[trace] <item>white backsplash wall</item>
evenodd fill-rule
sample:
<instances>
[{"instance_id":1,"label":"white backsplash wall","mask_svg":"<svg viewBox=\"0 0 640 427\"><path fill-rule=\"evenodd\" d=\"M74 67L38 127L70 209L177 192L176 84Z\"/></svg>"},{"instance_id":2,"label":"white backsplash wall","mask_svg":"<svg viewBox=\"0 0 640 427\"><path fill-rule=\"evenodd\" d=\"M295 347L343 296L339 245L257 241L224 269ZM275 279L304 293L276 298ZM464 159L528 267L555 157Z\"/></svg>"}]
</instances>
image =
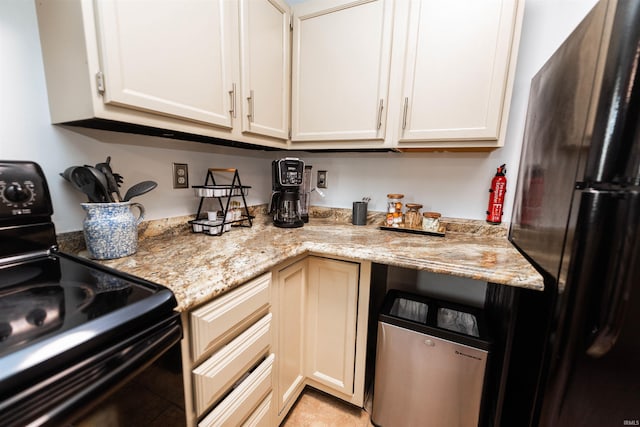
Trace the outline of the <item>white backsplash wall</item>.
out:
<instances>
[{"instance_id":1,"label":"white backsplash wall","mask_svg":"<svg viewBox=\"0 0 640 427\"><path fill-rule=\"evenodd\" d=\"M314 192L310 203L315 205L341 207L351 207L353 201L360 200L364 197L370 197L369 210L382 211L386 210L386 194L391 193L405 194L404 203L422 203L425 210L441 212L444 216L483 219L488 199L488 191L494 162L498 166L502 160L499 155L505 149L491 154L469 153L426 153L422 154L384 153L349 153L328 155L304 153L295 153L313 167L313 187L318 170L328 170L327 189L323 189L324 198Z\"/></svg>"},{"instance_id":2,"label":"white backsplash wall","mask_svg":"<svg viewBox=\"0 0 640 427\"><path fill-rule=\"evenodd\" d=\"M70 165L98 163L111 156L114 170L125 176L125 188L139 181L150 179L158 182L158 188L136 199L147 207L147 219L154 219L194 214L198 203L191 189L173 190L171 178L172 162L188 163L190 185L202 184L208 167L238 167L244 184L252 186L248 199L250 204L267 203L271 190L270 163L273 158L298 155L314 167L314 174L319 169L329 170L328 187L323 200L316 193L312 197L312 204L350 208L352 201L368 196L372 197L370 209L383 210L387 192L403 192L406 202L421 202L429 210L437 210L448 216L483 219L488 197L487 191L496 167L507 162L509 180L504 220L509 221L525 116L530 79L544 62L592 6L596 0L527 0L506 147L490 153L436 153L420 154L372 153L297 153L251 151L149 137L98 131L79 132L70 128L52 126L50 122L34 2L29 0L1 0L0 6L0 160L36 160L45 171L54 202L54 221L58 232L81 230L84 214L79 205L85 198L57 175Z\"/></svg>"}]
</instances>

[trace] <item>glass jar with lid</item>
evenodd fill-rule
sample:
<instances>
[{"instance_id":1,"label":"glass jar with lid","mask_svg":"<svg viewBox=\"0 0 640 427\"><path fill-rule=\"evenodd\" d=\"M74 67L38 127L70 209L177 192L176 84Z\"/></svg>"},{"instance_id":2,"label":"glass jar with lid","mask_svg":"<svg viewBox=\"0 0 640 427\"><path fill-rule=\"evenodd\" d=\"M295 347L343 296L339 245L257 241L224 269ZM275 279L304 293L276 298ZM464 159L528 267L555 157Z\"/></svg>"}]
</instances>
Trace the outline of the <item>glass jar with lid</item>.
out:
<instances>
[{"instance_id":1,"label":"glass jar with lid","mask_svg":"<svg viewBox=\"0 0 640 427\"><path fill-rule=\"evenodd\" d=\"M413 203L407 203L406 205L407 211L404 218L405 226L411 228L421 228L423 220L420 211L424 205Z\"/></svg>"},{"instance_id":2,"label":"glass jar with lid","mask_svg":"<svg viewBox=\"0 0 640 427\"><path fill-rule=\"evenodd\" d=\"M405 196L402 194L392 193L387 195L387 208L386 221L388 226L398 227L403 221L403 210L402 212L403 205L402 200Z\"/></svg>"},{"instance_id":3,"label":"glass jar with lid","mask_svg":"<svg viewBox=\"0 0 640 427\"><path fill-rule=\"evenodd\" d=\"M422 227L423 231L430 231L435 232L439 231L440 225L440 220L441 214L437 212L423 212Z\"/></svg>"}]
</instances>

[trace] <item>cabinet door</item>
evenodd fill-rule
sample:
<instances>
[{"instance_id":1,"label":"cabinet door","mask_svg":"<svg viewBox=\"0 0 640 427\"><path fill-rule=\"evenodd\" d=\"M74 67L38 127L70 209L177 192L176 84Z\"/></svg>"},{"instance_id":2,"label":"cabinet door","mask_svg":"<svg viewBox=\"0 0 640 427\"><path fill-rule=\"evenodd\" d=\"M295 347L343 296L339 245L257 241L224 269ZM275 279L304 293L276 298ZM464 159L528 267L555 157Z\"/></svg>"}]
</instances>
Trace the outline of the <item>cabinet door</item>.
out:
<instances>
[{"instance_id":1,"label":"cabinet door","mask_svg":"<svg viewBox=\"0 0 640 427\"><path fill-rule=\"evenodd\" d=\"M310 0L294 7L292 87L292 141L380 139L384 138L390 59L390 53L392 5L389 0L348 1L342 0Z\"/></svg>"},{"instance_id":2,"label":"cabinet door","mask_svg":"<svg viewBox=\"0 0 640 427\"><path fill-rule=\"evenodd\" d=\"M241 54L242 108L243 112L242 131L288 140L289 120L290 15L288 6L280 0L240 0L240 44Z\"/></svg>"},{"instance_id":3,"label":"cabinet door","mask_svg":"<svg viewBox=\"0 0 640 427\"><path fill-rule=\"evenodd\" d=\"M307 280L306 260L302 260L282 270L277 273L277 311L278 345L277 349L278 367L277 379L278 389L278 415L292 405L304 386L304 316Z\"/></svg>"},{"instance_id":4,"label":"cabinet door","mask_svg":"<svg viewBox=\"0 0 640 427\"><path fill-rule=\"evenodd\" d=\"M450 1L434 0L412 0L410 4L401 108L400 141L425 140L498 140L509 70L512 44L516 19L517 0L454 0Z\"/></svg>"},{"instance_id":5,"label":"cabinet door","mask_svg":"<svg viewBox=\"0 0 640 427\"><path fill-rule=\"evenodd\" d=\"M349 395L354 394L354 373L356 346L356 333L358 302L359 264L355 263L314 257L308 259L308 279L306 339L307 348L306 371L307 376L339 392Z\"/></svg>"},{"instance_id":6,"label":"cabinet door","mask_svg":"<svg viewBox=\"0 0 640 427\"><path fill-rule=\"evenodd\" d=\"M233 89L231 61L232 49L230 35L234 12L237 23L237 11L232 9L233 2L222 0L193 1L157 0L152 2L124 0L97 1L99 39L102 69L105 88L103 102L230 128L232 127L232 99L235 95Z\"/></svg>"}]
</instances>

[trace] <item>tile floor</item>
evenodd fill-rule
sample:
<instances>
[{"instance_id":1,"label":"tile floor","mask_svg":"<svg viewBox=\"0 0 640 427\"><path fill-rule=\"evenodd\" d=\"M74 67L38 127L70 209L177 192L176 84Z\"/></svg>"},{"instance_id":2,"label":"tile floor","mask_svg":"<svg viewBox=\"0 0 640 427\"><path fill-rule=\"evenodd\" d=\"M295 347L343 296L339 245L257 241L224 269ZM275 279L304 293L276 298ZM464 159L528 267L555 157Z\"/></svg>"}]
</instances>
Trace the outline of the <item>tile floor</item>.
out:
<instances>
[{"instance_id":1,"label":"tile floor","mask_svg":"<svg viewBox=\"0 0 640 427\"><path fill-rule=\"evenodd\" d=\"M182 378L180 374L153 365L105 401L89 415L81 420L77 420L72 424L77 427L126 427L133 426L156 427L179 427L185 425L184 400L182 393ZM307 386L281 425L281 427L372 427L369 413L362 409L349 404ZM155 390L164 390L162 395L157 394ZM369 401L366 407L370 407Z\"/></svg>"},{"instance_id":2,"label":"tile floor","mask_svg":"<svg viewBox=\"0 0 640 427\"><path fill-rule=\"evenodd\" d=\"M370 415L362 409L341 401L333 397L311 388L307 387L303 392L285 419L281 426L286 427L368 427L373 426L370 421Z\"/></svg>"}]
</instances>

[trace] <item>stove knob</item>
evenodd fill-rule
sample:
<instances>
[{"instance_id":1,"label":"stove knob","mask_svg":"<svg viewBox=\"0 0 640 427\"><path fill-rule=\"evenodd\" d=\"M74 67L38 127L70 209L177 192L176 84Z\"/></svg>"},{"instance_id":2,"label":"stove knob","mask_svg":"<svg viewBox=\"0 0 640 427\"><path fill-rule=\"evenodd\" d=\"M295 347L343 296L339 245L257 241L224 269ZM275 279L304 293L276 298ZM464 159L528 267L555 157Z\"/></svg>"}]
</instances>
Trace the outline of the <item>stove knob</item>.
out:
<instances>
[{"instance_id":1,"label":"stove knob","mask_svg":"<svg viewBox=\"0 0 640 427\"><path fill-rule=\"evenodd\" d=\"M27 188L16 182L14 182L5 188L4 195L7 200L12 202L19 203L29 200L32 195L31 191Z\"/></svg>"},{"instance_id":2,"label":"stove knob","mask_svg":"<svg viewBox=\"0 0 640 427\"><path fill-rule=\"evenodd\" d=\"M0 322L0 342L4 341L10 337L12 333L12 329L11 324L6 322L2 322L1 324Z\"/></svg>"},{"instance_id":3,"label":"stove knob","mask_svg":"<svg viewBox=\"0 0 640 427\"><path fill-rule=\"evenodd\" d=\"M46 311L40 308L36 308L28 313L26 317L27 321L31 324L35 326L41 326L43 325L47 315Z\"/></svg>"}]
</instances>

